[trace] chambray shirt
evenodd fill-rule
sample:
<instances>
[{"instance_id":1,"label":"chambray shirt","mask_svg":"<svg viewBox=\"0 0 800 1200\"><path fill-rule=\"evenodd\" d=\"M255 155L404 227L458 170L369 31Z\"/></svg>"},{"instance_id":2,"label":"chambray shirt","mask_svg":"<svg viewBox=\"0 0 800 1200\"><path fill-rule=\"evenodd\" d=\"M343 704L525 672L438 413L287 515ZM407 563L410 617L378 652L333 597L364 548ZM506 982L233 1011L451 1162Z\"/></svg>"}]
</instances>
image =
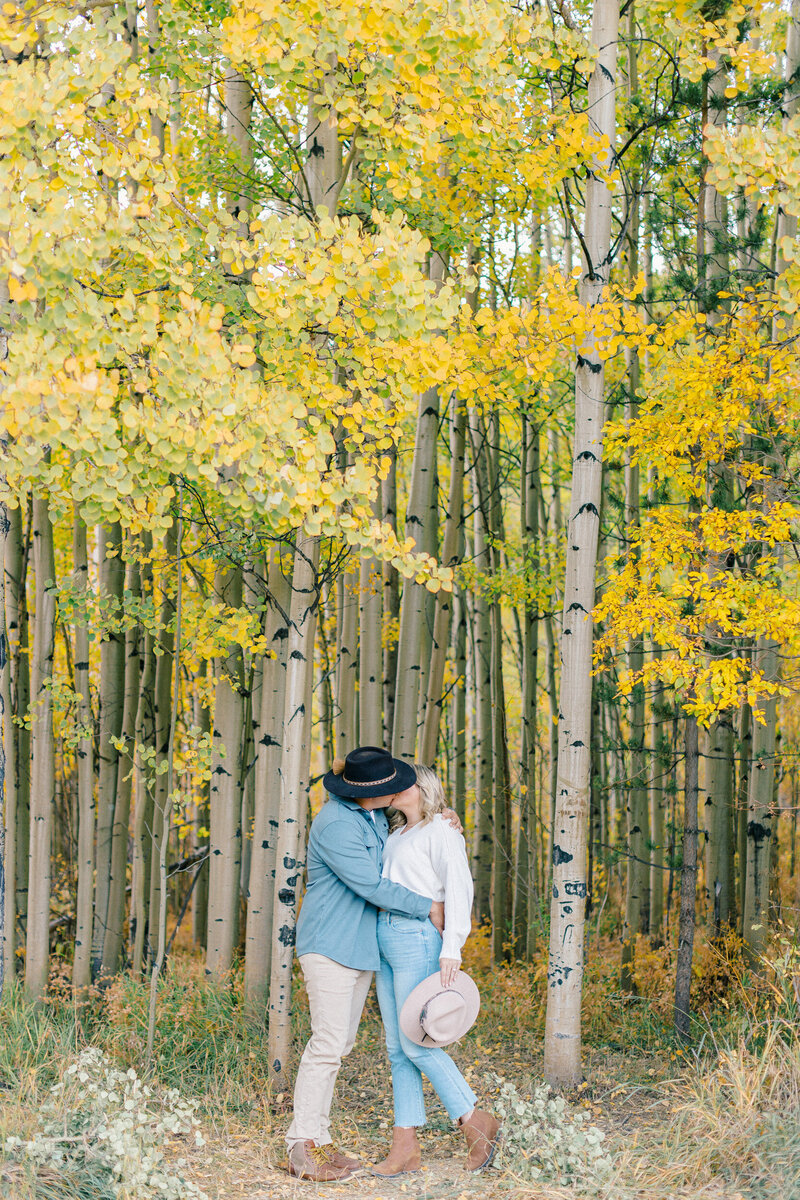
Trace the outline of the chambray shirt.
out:
<instances>
[{"instance_id":1,"label":"chambray shirt","mask_svg":"<svg viewBox=\"0 0 800 1200\"><path fill-rule=\"evenodd\" d=\"M307 888L298 920L296 935L296 952L298 956L309 953L321 954L342 965L360 970L377 970L379 966L377 935L377 908L385 909L407 917L423 919L430 913L432 900L381 877L383 848L388 834L388 821L384 810L373 810L375 820L355 801L331 796L312 823L307 851Z\"/></svg>"}]
</instances>

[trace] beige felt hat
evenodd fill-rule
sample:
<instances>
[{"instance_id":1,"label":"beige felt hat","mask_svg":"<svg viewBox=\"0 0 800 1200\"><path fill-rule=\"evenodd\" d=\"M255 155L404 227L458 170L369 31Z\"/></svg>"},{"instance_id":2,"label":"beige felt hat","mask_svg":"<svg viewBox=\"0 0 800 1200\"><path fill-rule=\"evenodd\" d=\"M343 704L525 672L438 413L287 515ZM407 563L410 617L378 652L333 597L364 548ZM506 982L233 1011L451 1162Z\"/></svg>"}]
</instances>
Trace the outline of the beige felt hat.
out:
<instances>
[{"instance_id":1,"label":"beige felt hat","mask_svg":"<svg viewBox=\"0 0 800 1200\"><path fill-rule=\"evenodd\" d=\"M444 1047L456 1041L466 1033L475 1022L480 1008L480 998L477 986L468 974L460 970L449 988L442 988L440 974L438 970L415 987L404 1003L399 1016L399 1024L404 1035L417 1044L428 1047Z\"/></svg>"}]
</instances>

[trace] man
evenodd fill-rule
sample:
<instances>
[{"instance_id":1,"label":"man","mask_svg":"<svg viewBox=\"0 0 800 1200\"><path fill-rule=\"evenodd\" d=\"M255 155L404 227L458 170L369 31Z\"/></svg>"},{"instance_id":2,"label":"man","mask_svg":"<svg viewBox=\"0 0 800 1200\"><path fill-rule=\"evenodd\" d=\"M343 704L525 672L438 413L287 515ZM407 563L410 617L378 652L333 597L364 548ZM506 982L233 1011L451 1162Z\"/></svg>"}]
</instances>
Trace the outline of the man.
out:
<instances>
[{"instance_id":1,"label":"man","mask_svg":"<svg viewBox=\"0 0 800 1200\"><path fill-rule=\"evenodd\" d=\"M378 967L377 910L382 909L415 919L429 918L442 932L445 906L381 878L383 847L389 832L385 810L394 796L416 782L414 769L382 749L362 746L335 763L322 781L330 797L311 825L307 859L307 888L298 920L296 946L308 993L312 1033L302 1056L295 1085L293 1120L287 1134L290 1175L319 1182L349 1179L363 1168L359 1160L342 1155L331 1142L329 1115L336 1078L343 1059L352 1049L373 973Z\"/></svg>"}]
</instances>

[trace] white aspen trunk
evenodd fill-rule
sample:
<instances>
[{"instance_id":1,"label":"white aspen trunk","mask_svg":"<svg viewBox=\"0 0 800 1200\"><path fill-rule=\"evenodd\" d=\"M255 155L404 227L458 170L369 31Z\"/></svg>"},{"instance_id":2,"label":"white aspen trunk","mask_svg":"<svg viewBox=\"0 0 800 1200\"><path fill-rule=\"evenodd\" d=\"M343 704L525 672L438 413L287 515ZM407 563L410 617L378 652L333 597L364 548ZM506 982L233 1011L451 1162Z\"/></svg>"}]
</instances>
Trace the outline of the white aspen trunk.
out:
<instances>
[{"instance_id":1,"label":"white aspen trunk","mask_svg":"<svg viewBox=\"0 0 800 1200\"><path fill-rule=\"evenodd\" d=\"M121 527L118 523L98 528L101 600L107 607L107 617L112 626L104 633L100 646L99 735L98 755L99 763L97 814L96 878L92 954L92 978L100 973L108 915L108 901L111 882L111 863L112 837L119 757L117 746L122 726L125 680L125 640L118 623L122 607L124 580Z\"/></svg>"},{"instance_id":2,"label":"white aspen trunk","mask_svg":"<svg viewBox=\"0 0 800 1200\"><path fill-rule=\"evenodd\" d=\"M424 721L419 756L422 763L431 764L435 762L443 703L443 684L452 615L455 597L453 592L440 591L436 594L430 664L427 674L427 686ZM466 436L466 413L454 398L450 432L450 481L443 541L440 559L443 566L453 567L457 563L462 519L464 480L464 459Z\"/></svg>"},{"instance_id":3,"label":"white aspen trunk","mask_svg":"<svg viewBox=\"0 0 800 1200\"><path fill-rule=\"evenodd\" d=\"M82 733L76 748L78 800L78 823L76 925L72 978L73 986L81 992L91 984L91 949L92 933L95 818L92 719L90 692L90 646L86 613L75 617L74 667L75 687L78 694L78 720ZM86 525L77 511L74 516L73 548L74 587L80 601L85 602L88 590L88 561Z\"/></svg>"},{"instance_id":4,"label":"white aspen trunk","mask_svg":"<svg viewBox=\"0 0 800 1200\"><path fill-rule=\"evenodd\" d=\"M244 987L246 1002L251 1013L262 1021L266 1015L272 946L272 915L278 830L280 823L280 771L284 724L285 693L291 588L283 573L280 546L271 551L269 566L269 589L271 604L267 614L265 634L269 653L275 656L264 660L259 737L256 747L254 829L245 937Z\"/></svg>"},{"instance_id":5,"label":"white aspen trunk","mask_svg":"<svg viewBox=\"0 0 800 1200\"><path fill-rule=\"evenodd\" d=\"M772 811L775 771L775 755L777 702L773 695L763 703L763 721L753 721L752 736L752 756L749 777L745 886L743 912L743 935L746 959L751 966L758 967L767 947L768 936L769 880L770 849L773 832L773 816ZM758 641L754 657L754 665L768 681L778 679L778 655L776 642L762 636Z\"/></svg>"},{"instance_id":6,"label":"white aspen trunk","mask_svg":"<svg viewBox=\"0 0 800 1200\"><path fill-rule=\"evenodd\" d=\"M253 143L251 132L253 97L249 82L233 68L227 68L224 81L225 129L226 140L235 148L236 156L234 167L237 177L227 205L229 212L239 220L239 235L245 239L249 234L249 212L251 204L248 179L253 163Z\"/></svg>"},{"instance_id":7,"label":"white aspen trunk","mask_svg":"<svg viewBox=\"0 0 800 1200\"><path fill-rule=\"evenodd\" d=\"M722 925L729 924L733 914L732 881L731 867L733 835L733 780L734 734L730 716L725 714L712 724L707 738L706 773L707 786L704 807L700 819L706 834L706 885L708 896L709 914L713 919L715 935L720 936Z\"/></svg>"},{"instance_id":8,"label":"white aspen trunk","mask_svg":"<svg viewBox=\"0 0 800 1200\"><path fill-rule=\"evenodd\" d=\"M283 741L278 783L280 791L280 823L278 831L273 900L273 946L270 977L268 1058L270 1071L277 1086L283 1086L291 1044L291 982L298 895L303 868L305 813L308 800L309 774L308 715L313 677L313 653L317 606L316 579L319 554L319 539L300 536L296 547L292 583L291 614L287 652Z\"/></svg>"},{"instance_id":9,"label":"white aspen trunk","mask_svg":"<svg viewBox=\"0 0 800 1200\"><path fill-rule=\"evenodd\" d=\"M338 590L338 634L334 728L334 751L336 756L344 758L356 743L356 688L359 656L358 649L359 575L349 568L340 578L340 586Z\"/></svg>"},{"instance_id":10,"label":"white aspen trunk","mask_svg":"<svg viewBox=\"0 0 800 1200\"><path fill-rule=\"evenodd\" d=\"M208 837L210 782L204 782L200 787L195 806L193 826L193 849L196 853L204 849L207 858L198 868L199 874L193 889L191 900L192 942L194 947L205 951L207 944L208 890L209 869L208 852ZM211 722L209 709L201 700L197 686L193 700L194 722L201 736L211 734ZM202 661L199 665L198 679L201 683L207 676L207 662Z\"/></svg>"},{"instance_id":11,"label":"white aspen trunk","mask_svg":"<svg viewBox=\"0 0 800 1200\"><path fill-rule=\"evenodd\" d=\"M55 787L55 765L51 681L55 644L55 574L53 532L46 499L35 499L33 506L33 546L36 588L36 606L32 671L32 751L28 913L26 945L25 988L30 998L40 1001L46 993L49 967L49 933L51 878L51 834Z\"/></svg>"},{"instance_id":12,"label":"white aspen trunk","mask_svg":"<svg viewBox=\"0 0 800 1200\"><path fill-rule=\"evenodd\" d=\"M407 578L403 586L400 614L400 629L397 656L392 752L397 757L413 760L415 756L422 677L428 672L431 635L425 620L429 593L425 586ZM439 415L439 392L434 387L421 395L417 418L413 464L405 527L406 538L413 541L415 549L430 552L431 530L431 516L437 505L437 450ZM429 277L437 286L443 282L445 271L445 261L436 253L431 254Z\"/></svg>"},{"instance_id":13,"label":"white aspen trunk","mask_svg":"<svg viewBox=\"0 0 800 1200\"><path fill-rule=\"evenodd\" d=\"M27 715L30 701L30 693L26 583L28 552L22 509L18 508L7 512L10 527L6 537L4 558L5 624L9 662L8 667L9 704L4 720L6 759L5 799L6 857L6 894L4 951L7 979L16 975L17 922L25 919L27 910L30 774L30 731L28 725L14 722Z\"/></svg>"},{"instance_id":14,"label":"white aspen trunk","mask_svg":"<svg viewBox=\"0 0 800 1200\"><path fill-rule=\"evenodd\" d=\"M151 843L150 831L153 817L153 791L146 762L147 754L155 751L155 636L148 630L144 635L135 731L136 735L133 836L133 849L131 883L130 936L132 970L135 978L139 976L143 965L150 887ZM145 560L142 565L141 586L143 596L153 599L153 567ZM145 537L143 548L146 554L152 550L152 537L148 533Z\"/></svg>"},{"instance_id":15,"label":"white aspen trunk","mask_svg":"<svg viewBox=\"0 0 800 1200\"><path fill-rule=\"evenodd\" d=\"M455 599L455 615L453 632L455 681L451 708L452 786L452 802L462 823L466 825L467 777L467 635L466 605L463 593L459 591ZM463 557L463 551L459 551L459 558ZM463 542L463 528L460 536Z\"/></svg>"},{"instance_id":16,"label":"white aspen trunk","mask_svg":"<svg viewBox=\"0 0 800 1200\"><path fill-rule=\"evenodd\" d=\"M526 602L523 613L522 714L522 732L520 762L520 828L517 861L517 889L514 927L518 952L529 960L535 951L535 938L531 922L533 894L536 888L539 832L536 820L536 754L539 621L537 607ZM522 410L521 510L522 542L528 569L532 568L539 550L540 455L539 430L531 423L527 410Z\"/></svg>"},{"instance_id":17,"label":"white aspen trunk","mask_svg":"<svg viewBox=\"0 0 800 1200\"><path fill-rule=\"evenodd\" d=\"M121 738L125 748L118 756L116 792L114 802L111 851L111 870L106 927L103 949L101 974L112 975L119 969L122 954L125 911L129 830L133 778L134 748L141 668L141 628L137 622L125 633L124 691ZM141 596L141 578L138 563L130 563L127 572L126 591L134 602Z\"/></svg>"},{"instance_id":18,"label":"white aspen trunk","mask_svg":"<svg viewBox=\"0 0 800 1200\"><path fill-rule=\"evenodd\" d=\"M602 478L602 435L604 412L604 365L591 336L579 352L575 378L575 425L571 501L567 542L561 649L558 776L554 830L551 918L544 1071L551 1085L576 1085L581 1079L581 1005L583 974L584 915L586 892L586 846L589 793L594 591ZM601 166L611 167L615 137L615 95L619 8L617 0L595 0L590 39L599 56L589 84L588 111L590 130L608 139L609 147ZM594 174L587 181L584 232L586 255L580 301L587 310L599 302L608 279L611 238L611 194L607 184Z\"/></svg>"},{"instance_id":19,"label":"white aspen trunk","mask_svg":"<svg viewBox=\"0 0 800 1200\"><path fill-rule=\"evenodd\" d=\"M210 853L208 935L205 975L220 983L231 969L237 940L242 833L241 824L241 760L244 687L242 653L239 644L230 644L226 657L217 661L210 799ZM242 572L239 566L231 566L218 570L215 588L218 597L228 608L239 609L242 604Z\"/></svg>"},{"instance_id":20,"label":"white aspen trunk","mask_svg":"<svg viewBox=\"0 0 800 1200\"><path fill-rule=\"evenodd\" d=\"M394 719L395 693L397 678L397 642L400 605L399 578L397 569L387 562L383 567L383 737L382 746L387 747L391 745ZM396 534L397 528L397 456L396 445L389 450L390 466L386 479L381 482L382 519Z\"/></svg>"},{"instance_id":21,"label":"white aspen trunk","mask_svg":"<svg viewBox=\"0 0 800 1200\"><path fill-rule=\"evenodd\" d=\"M382 695L382 570L374 559L363 557L361 561L359 596L359 657L358 711L359 744L381 746L383 734Z\"/></svg>"},{"instance_id":22,"label":"white aspen trunk","mask_svg":"<svg viewBox=\"0 0 800 1200\"><path fill-rule=\"evenodd\" d=\"M174 624L175 604L169 588L167 564L174 562L177 554L177 527L174 523L164 534L165 563L161 577L162 597L160 608L158 640L161 652L156 658L153 700L153 736L154 740L156 777L148 781L151 791L147 808L152 804L145 827L149 842L147 853L149 881L149 898L145 924L147 932L146 953L147 964L152 966L156 952L157 921L161 908L161 872L157 869L162 844L168 844L171 816L167 786L168 755L172 704L172 683L175 637Z\"/></svg>"},{"instance_id":23,"label":"white aspen trunk","mask_svg":"<svg viewBox=\"0 0 800 1200\"><path fill-rule=\"evenodd\" d=\"M696 902L698 840L698 729L696 717L686 716L685 745L685 782L683 860L681 872L680 911L674 1011L674 1028L680 1037L688 1039L690 1032L690 1001Z\"/></svg>"},{"instance_id":24,"label":"white aspen trunk","mask_svg":"<svg viewBox=\"0 0 800 1200\"><path fill-rule=\"evenodd\" d=\"M475 916L479 924L491 918L491 884L493 853L492 805L493 799L492 752L492 730L491 628L489 607L485 597L480 590L473 595L473 631L476 729L475 772L476 833L474 853L475 899ZM488 571L489 559L483 514L475 507L473 563L477 571Z\"/></svg>"}]
</instances>

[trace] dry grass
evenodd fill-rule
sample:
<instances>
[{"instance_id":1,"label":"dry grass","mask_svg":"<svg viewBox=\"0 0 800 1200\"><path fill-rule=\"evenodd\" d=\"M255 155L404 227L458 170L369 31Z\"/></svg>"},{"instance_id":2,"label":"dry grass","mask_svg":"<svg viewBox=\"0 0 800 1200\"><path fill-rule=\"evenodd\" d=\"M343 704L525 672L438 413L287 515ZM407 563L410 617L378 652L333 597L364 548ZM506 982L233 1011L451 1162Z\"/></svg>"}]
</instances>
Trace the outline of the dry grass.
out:
<instances>
[{"instance_id":1,"label":"dry grass","mask_svg":"<svg viewBox=\"0 0 800 1200\"><path fill-rule=\"evenodd\" d=\"M572 1098L606 1132L614 1161L614 1175L593 1193L600 1200L792 1200L800 1195L800 1056L796 1020L796 963L791 954L754 989L750 980L718 965L707 994L716 995L719 978L731 979L718 1004L707 1008L693 1052L680 1053L660 1014L661 998L624 999L616 990L617 956L609 952L593 955L586 984L586 1082ZM176 960L161 997L157 1081L199 1099L207 1146L190 1154L191 1176L216 1200L272 1200L316 1194L317 1189L291 1181L283 1171L286 1098L270 1093L264 1031L245 1019L236 979L228 990L205 987L198 963ZM30 1010L13 990L4 999L0 1040L0 1138L34 1128L38 1103L67 1057L87 1041L97 1043L122 1065L141 1067L146 989L124 979L89 1008L78 1009L62 994L50 1008ZM454 1055L477 1091L491 1104L485 1077L489 1069L513 1081L522 1092L540 1077L544 994L539 966L489 968L486 940L479 933L473 940L469 966L480 979L483 1001L482 1018ZM467 1176L459 1169L464 1150L436 1099L432 1097L424 1143L429 1172L392 1185L367 1178L324 1193L349 1195L360 1200L417 1200L512 1196L525 1200L577 1200L570 1188L525 1186L508 1173ZM391 1126L390 1084L376 1002L371 996L354 1053L342 1066L333 1117L340 1144L373 1161L383 1154ZM0 1196L15 1200L99 1200L99 1196L44 1175L33 1191L18 1167L5 1167ZM301 1047L307 1033L307 1016L300 991L295 1022L296 1045Z\"/></svg>"}]
</instances>

